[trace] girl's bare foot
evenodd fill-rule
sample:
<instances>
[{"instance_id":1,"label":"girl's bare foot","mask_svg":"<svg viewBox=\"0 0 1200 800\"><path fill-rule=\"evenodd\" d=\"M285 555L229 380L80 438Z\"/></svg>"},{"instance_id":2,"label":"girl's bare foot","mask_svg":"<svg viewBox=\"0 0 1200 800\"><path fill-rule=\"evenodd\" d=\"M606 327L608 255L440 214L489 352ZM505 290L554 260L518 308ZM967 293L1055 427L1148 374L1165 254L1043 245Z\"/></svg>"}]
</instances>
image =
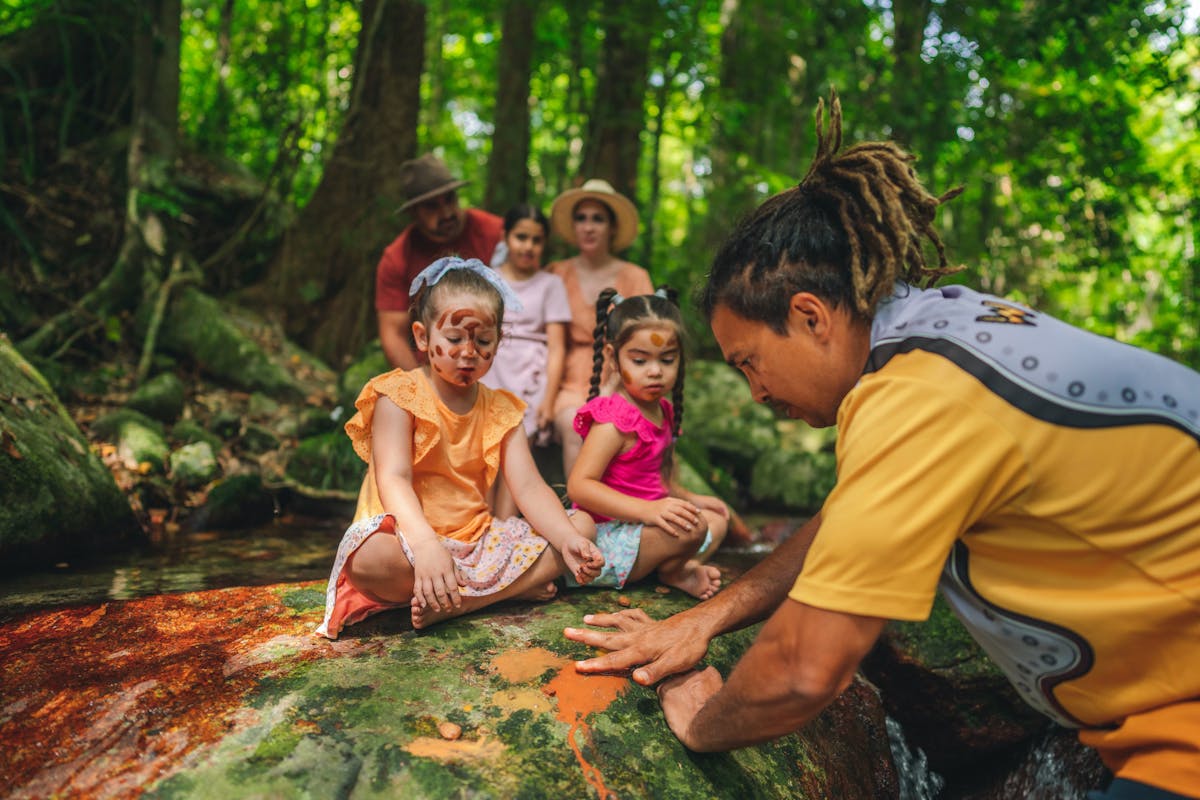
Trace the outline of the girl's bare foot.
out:
<instances>
[{"instance_id":1,"label":"girl's bare foot","mask_svg":"<svg viewBox=\"0 0 1200 800\"><path fill-rule=\"evenodd\" d=\"M548 601L557 596L558 588L554 582L549 582L544 584L536 586L516 596L514 599L529 600L540 602Z\"/></svg>"},{"instance_id":2,"label":"girl's bare foot","mask_svg":"<svg viewBox=\"0 0 1200 800\"><path fill-rule=\"evenodd\" d=\"M414 596L410 606L413 629L421 629L429 627L439 622L459 616L466 613L470 610L465 603L457 608L453 606L444 607L439 611L434 610L432 606L420 606Z\"/></svg>"},{"instance_id":3,"label":"girl's bare foot","mask_svg":"<svg viewBox=\"0 0 1200 800\"><path fill-rule=\"evenodd\" d=\"M720 572L718 568L700 563L695 559L689 559L679 570L669 573L659 571L658 578L663 583L678 589L692 596L702 600L707 599L715 594L720 588Z\"/></svg>"}]
</instances>

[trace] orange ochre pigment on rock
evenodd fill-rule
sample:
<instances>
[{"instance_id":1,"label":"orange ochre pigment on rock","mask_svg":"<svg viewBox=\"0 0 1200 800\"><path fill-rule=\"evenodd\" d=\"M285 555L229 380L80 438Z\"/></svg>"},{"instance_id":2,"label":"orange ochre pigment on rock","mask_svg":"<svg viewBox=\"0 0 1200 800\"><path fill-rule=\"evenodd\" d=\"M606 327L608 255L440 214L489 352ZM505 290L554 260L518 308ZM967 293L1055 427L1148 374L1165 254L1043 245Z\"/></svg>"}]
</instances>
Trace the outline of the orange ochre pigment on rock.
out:
<instances>
[{"instance_id":1,"label":"orange ochre pigment on rock","mask_svg":"<svg viewBox=\"0 0 1200 800\"><path fill-rule=\"evenodd\" d=\"M287 608L270 586L160 596L85 607L32 613L0 627L0 719L4 719L5 790L29 797L74 796L135 797L151 782L171 773L189 751L224 737L236 724L232 716L263 674L271 672L273 662L256 651L279 635L305 641L314 621ZM316 649L293 656L289 663L316 657Z\"/></svg>"},{"instance_id":2,"label":"orange ochre pigment on rock","mask_svg":"<svg viewBox=\"0 0 1200 800\"><path fill-rule=\"evenodd\" d=\"M597 791L599 800L608 800L610 793L604 783L601 771L584 757L577 735L578 730L587 731L586 719L590 715L605 709L628 687L628 679L620 676L599 675L584 675L576 672L573 660L540 648L502 652L492 660L492 669L511 684L533 680L550 669L557 668L558 672L542 691L557 701L556 719L568 725L568 743L581 767L586 781Z\"/></svg>"}]
</instances>

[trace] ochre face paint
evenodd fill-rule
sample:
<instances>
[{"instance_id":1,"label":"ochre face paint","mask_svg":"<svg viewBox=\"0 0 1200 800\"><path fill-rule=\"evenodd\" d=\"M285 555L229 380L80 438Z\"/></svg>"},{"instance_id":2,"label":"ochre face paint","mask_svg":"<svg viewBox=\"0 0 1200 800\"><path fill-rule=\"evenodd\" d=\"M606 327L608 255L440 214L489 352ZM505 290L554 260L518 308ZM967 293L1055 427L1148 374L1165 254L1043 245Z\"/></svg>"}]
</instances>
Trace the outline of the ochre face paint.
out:
<instances>
[{"instance_id":1,"label":"ochre face paint","mask_svg":"<svg viewBox=\"0 0 1200 800\"><path fill-rule=\"evenodd\" d=\"M430 333L431 368L439 376L450 384L458 386L469 386L486 373L495 354L500 337L495 313L481 306L464 305L450 308L440 314ZM472 298L461 297L469 303Z\"/></svg>"}]
</instances>

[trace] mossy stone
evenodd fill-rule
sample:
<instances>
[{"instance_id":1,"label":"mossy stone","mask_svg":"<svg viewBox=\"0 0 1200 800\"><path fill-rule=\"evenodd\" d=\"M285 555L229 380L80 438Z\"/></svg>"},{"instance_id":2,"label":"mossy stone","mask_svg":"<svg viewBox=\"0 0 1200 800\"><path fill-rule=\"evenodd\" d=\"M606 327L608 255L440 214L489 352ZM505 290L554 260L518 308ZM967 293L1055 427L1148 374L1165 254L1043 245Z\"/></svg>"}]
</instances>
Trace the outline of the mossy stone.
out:
<instances>
[{"instance_id":1,"label":"mossy stone","mask_svg":"<svg viewBox=\"0 0 1200 800\"><path fill-rule=\"evenodd\" d=\"M165 423L169 423L179 418L184 408L185 390L183 382L173 373L167 372L155 376L137 388L127 401L125 406Z\"/></svg>"},{"instance_id":2,"label":"mossy stone","mask_svg":"<svg viewBox=\"0 0 1200 800\"><path fill-rule=\"evenodd\" d=\"M275 515L275 504L271 493L264 487L260 475L253 473L241 473L221 479L209 489L205 504L194 515L192 522L193 528L219 530L245 528L269 522Z\"/></svg>"},{"instance_id":3,"label":"mossy stone","mask_svg":"<svg viewBox=\"0 0 1200 800\"><path fill-rule=\"evenodd\" d=\"M359 458L346 434L340 431L333 431L302 440L290 456L286 470L287 476L305 486L318 489L333 489L352 492L359 490L366 468L365 463Z\"/></svg>"},{"instance_id":4,"label":"mossy stone","mask_svg":"<svg viewBox=\"0 0 1200 800\"><path fill-rule=\"evenodd\" d=\"M189 487L198 487L214 479L220 473L220 467L210 445L203 441L182 446L170 454L171 477L177 482Z\"/></svg>"},{"instance_id":5,"label":"mossy stone","mask_svg":"<svg viewBox=\"0 0 1200 800\"><path fill-rule=\"evenodd\" d=\"M127 408L118 410L96 420L92 427L93 433L116 444L118 455L128 468L135 469L146 463L155 472L163 472L169 452L169 448L161 424L139 412Z\"/></svg>"},{"instance_id":6,"label":"mossy stone","mask_svg":"<svg viewBox=\"0 0 1200 800\"><path fill-rule=\"evenodd\" d=\"M278 449L281 445L281 439L269 427L256 423L246 423L243 428L240 439L241 445L246 452L256 455Z\"/></svg>"},{"instance_id":7,"label":"mossy stone","mask_svg":"<svg viewBox=\"0 0 1200 800\"><path fill-rule=\"evenodd\" d=\"M95 454L44 378L23 358L4 335L0 333L0 562L5 570L63 559L133 540L140 532L128 503L105 466Z\"/></svg>"},{"instance_id":8,"label":"mossy stone","mask_svg":"<svg viewBox=\"0 0 1200 800\"><path fill-rule=\"evenodd\" d=\"M181 444L190 444L203 441L208 443L214 452L219 452L223 444L222 439L206 430L203 426L194 420L186 419L178 422L173 426L170 432L170 438Z\"/></svg>"}]
</instances>

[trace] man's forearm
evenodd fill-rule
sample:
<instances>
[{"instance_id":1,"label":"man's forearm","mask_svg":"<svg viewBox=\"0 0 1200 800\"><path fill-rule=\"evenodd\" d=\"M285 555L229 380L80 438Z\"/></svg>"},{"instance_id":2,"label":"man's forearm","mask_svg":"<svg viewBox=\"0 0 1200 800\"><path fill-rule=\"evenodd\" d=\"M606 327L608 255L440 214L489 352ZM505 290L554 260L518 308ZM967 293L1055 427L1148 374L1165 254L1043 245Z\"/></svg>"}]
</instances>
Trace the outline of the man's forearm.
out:
<instances>
[{"instance_id":1,"label":"man's forearm","mask_svg":"<svg viewBox=\"0 0 1200 800\"><path fill-rule=\"evenodd\" d=\"M811 519L758 564L712 598L681 614L702 613L711 637L752 625L767 618L783 603L803 566L805 558L820 525L820 514Z\"/></svg>"}]
</instances>

